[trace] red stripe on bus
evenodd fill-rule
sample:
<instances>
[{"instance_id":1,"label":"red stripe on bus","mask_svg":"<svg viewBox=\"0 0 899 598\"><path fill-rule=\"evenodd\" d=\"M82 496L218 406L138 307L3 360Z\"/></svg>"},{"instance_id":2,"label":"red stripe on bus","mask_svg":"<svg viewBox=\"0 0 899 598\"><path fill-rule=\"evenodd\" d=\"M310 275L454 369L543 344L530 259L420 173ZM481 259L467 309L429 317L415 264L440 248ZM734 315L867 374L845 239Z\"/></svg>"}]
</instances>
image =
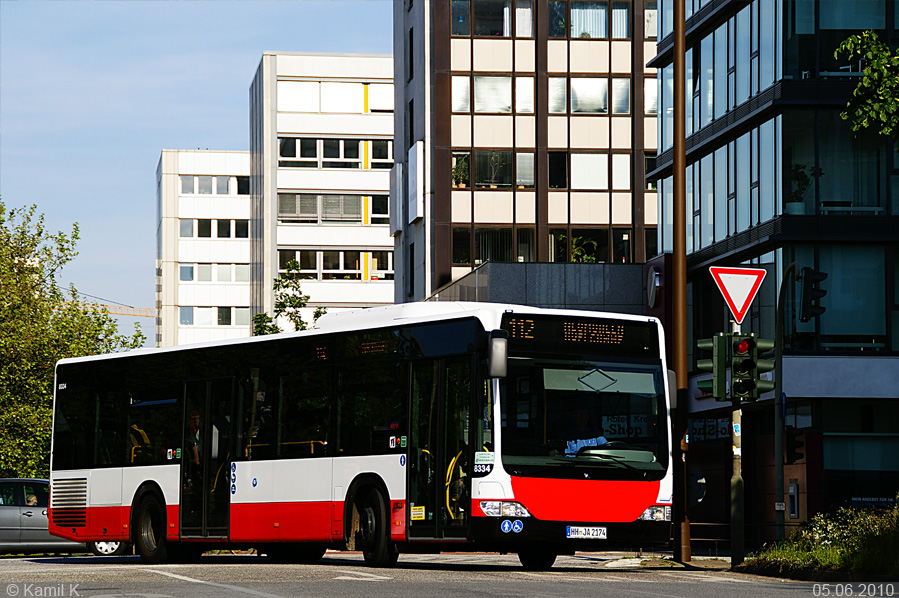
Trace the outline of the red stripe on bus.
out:
<instances>
[{"instance_id":1,"label":"red stripe on bus","mask_svg":"<svg viewBox=\"0 0 899 598\"><path fill-rule=\"evenodd\" d=\"M633 522L650 506L656 503L661 482L558 479L511 477L514 500L521 504L537 519L552 521L591 522Z\"/></svg>"},{"instance_id":2,"label":"red stripe on bus","mask_svg":"<svg viewBox=\"0 0 899 598\"><path fill-rule=\"evenodd\" d=\"M313 541L330 542L332 538L332 512L342 512L343 503L322 502L250 503L239 503L230 505L230 540L235 541Z\"/></svg>"}]
</instances>

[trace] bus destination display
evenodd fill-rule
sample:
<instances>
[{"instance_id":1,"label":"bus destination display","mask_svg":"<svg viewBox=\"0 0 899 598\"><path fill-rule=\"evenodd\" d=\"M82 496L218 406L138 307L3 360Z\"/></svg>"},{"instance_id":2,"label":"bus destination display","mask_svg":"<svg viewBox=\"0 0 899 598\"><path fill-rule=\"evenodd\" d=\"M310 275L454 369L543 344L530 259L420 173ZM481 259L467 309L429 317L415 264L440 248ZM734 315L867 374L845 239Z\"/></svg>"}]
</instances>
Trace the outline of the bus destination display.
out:
<instances>
[{"instance_id":1,"label":"bus destination display","mask_svg":"<svg viewBox=\"0 0 899 598\"><path fill-rule=\"evenodd\" d=\"M648 322L634 322L596 318L548 316L530 314L524 315L504 314L502 328L509 332L510 349L528 351L579 351L603 354L614 353L622 353L632 355L651 355L658 352L658 345L655 325Z\"/></svg>"}]
</instances>

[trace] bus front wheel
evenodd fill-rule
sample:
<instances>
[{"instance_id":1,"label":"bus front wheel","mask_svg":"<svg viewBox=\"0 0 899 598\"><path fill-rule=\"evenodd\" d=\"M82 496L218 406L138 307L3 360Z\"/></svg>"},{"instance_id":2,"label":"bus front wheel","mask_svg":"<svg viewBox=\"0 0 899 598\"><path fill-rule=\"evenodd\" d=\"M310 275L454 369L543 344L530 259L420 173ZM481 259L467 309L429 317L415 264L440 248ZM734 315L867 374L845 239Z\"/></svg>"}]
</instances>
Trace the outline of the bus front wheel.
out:
<instances>
[{"instance_id":1,"label":"bus front wheel","mask_svg":"<svg viewBox=\"0 0 899 598\"><path fill-rule=\"evenodd\" d=\"M165 510L158 497L154 494L147 494L139 504L135 521L136 526L135 541L136 551L144 562L154 564L166 561L168 556L166 537L166 523Z\"/></svg>"},{"instance_id":2,"label":"bus front wheel","mask_svg":"<svg viewBox=\"0 0 899 598\"><path fill-rule=\"evenodd\" d=\"M542 571L549 570L553 565L557 556L554 552L538 549L532 549L518 552L519 559L522 565L526 570L533 571Z\"/></svg>"},{"instance_id":3,"label":"bus front wheel","mask_svg":"<svg viewBox=\"0 0 899 598\"><path fill-rule=\"evenodd\" d=\"M389 522L386 502L380 491L374 488L369 488L361 492L354 504L359 516L359 529L356 533L356 544L362 551L366 564L373 567L391 567L397 562L398 556L397 546L389 539Z\"/></svg>"}]
</instances>

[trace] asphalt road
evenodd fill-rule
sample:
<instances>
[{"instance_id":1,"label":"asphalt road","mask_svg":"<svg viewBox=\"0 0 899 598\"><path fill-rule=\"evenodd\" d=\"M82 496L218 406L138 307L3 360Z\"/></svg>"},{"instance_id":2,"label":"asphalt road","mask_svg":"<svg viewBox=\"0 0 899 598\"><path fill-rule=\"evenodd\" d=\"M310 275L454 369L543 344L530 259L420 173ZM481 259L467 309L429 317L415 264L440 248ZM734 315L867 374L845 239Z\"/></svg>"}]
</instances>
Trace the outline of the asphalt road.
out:
<instances>
[{"instance_id":1,"label":"asphalt road","mask_svg":"<svg viewBox=\"0 0 899 598\"><path fill-rule=\"evenodd\" d=\"M688 568L658 559L637 558L619 553L585 553L559 558L550 572L525 572L514 555L482 554L402 555L397 566L388 570L367 568L358 553L329 553L316 565L278 565L256 556L238 555L205 555L197 565L145 565L136 557L91 557L87 556L0 558L0 597L28 598L33 596L151 598L185 597L214 598L248 597L273 598L304 597L348 598L540 597L633 597L659 596L683 598L755 598L813 596L814 584L738 574L728 571L723 561L696 562Z\"/></svg>"}]
</instances>

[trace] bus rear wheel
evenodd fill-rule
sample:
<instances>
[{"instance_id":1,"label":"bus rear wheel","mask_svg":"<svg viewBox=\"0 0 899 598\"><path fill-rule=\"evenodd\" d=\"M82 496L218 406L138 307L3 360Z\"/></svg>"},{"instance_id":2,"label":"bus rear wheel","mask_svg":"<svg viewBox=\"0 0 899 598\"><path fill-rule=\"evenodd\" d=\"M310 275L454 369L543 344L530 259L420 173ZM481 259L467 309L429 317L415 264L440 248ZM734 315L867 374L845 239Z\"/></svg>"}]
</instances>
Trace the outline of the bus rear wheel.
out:
<instances>
[{"instance_id":1,"label":"bus rear wheel","mask_svg":"<svg viewBox=\"0 0 899 598\"><path fill-rule=\"evenodd\" d=\"M522 565L526 570L533 571L542 571L549 570L553 565L557 556L554 552L538 549L530 549L518 553L519 559Z\"/></svg>"},{"instance_id":2,"label":"bus rear wheel","mask_svg":"<svg viewBox=\"0 0 899 598\"><path fill-rule=\"evenodd\" d=\"M389 522L386 502L381 492L374 488L368 488L360 493L354 504L359 516L359 529L356 533L356 546L361 548L366 564L373 567L391 567L397 562L398 556L397 546L389 539Z\"/></svg>"},{"instance_id":3,"label":"bus rear wheel","mask_svg":"<svg viewBox=\"0 0 899 598\"><path fill-rule=\"evenodd\" d=\"M144 562L153 564L165 562L168 556L166 537L166 523L165 510L156 494L147 494L139 504L135 521L136 526L135 535L135 543L136 551Z\"/></svg>"}]
</instances>

